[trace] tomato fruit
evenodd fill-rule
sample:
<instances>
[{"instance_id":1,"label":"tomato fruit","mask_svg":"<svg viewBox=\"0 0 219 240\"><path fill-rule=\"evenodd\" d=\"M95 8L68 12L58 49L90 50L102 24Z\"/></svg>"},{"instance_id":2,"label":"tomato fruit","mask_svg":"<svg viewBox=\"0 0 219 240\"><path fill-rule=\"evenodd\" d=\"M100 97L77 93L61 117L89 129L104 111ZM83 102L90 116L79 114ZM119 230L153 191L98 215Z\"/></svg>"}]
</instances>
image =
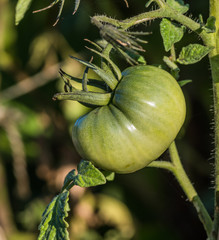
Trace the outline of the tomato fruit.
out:
<instances>
[{"instance_id":1,"label":"tomato fruit","mask_svg":"<svg viewBox=\"0 0 219 240\"><path fill-rule=\"evenodd\" d=\"M122 73L122 77L113 91L113 95L108 105L97 107L77 120L73 128L72 135L73 142L77 150L83 159L89 160L97 166L101 168L119 173L130 173L141 169L160 156L169 146L173 142L184 122L186 110L184 96L178 83L169 73L157 67L146 65L138 65L140 66L129 67Z\"/></svg>"}]
</instances>

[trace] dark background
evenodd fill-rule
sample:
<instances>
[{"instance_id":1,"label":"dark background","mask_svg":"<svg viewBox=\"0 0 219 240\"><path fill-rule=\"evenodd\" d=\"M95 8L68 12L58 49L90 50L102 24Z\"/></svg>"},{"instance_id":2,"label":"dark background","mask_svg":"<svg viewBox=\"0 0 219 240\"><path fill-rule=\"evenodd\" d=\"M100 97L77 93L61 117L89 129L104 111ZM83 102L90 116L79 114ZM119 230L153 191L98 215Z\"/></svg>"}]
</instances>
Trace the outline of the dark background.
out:
<instances>
[{"instance_id":1,"label":"dark background","mask_svg":"<svg viewBox=\"0 0 219 240\"><path fill-rule=\"evenodd\" d=\"M72 60L67 56L72 55L89 60L92 55L84 48L88 44L82 40L87 38L93 41L99 39L99 33L96 27L90 24L90 16L97 14L104 14L119 19L124 19L145 11L145 1L141 0L137 1L129 0L129 7L127 9L123 0L82 0L78 11L73 17L74 1L66 1L61 18L57 25L53 27L57 13L58 5L42 13L32 14L32 11L46 6L50 1L34 1L25 17L18 27L14 26L14 18L16 1L0 0L0 137L0 239L32 240L37 238L38 232L37 227L41 219L41 215L46 206L60 190L65 176L80 160L73 146L71 139L71 128L75 120L82 114L88 110L77 103L52 101L53 94L63 89L63 83L58 74L59 65L67 72L77 77L82 77L84 67ZM146 168L135 173L126 175L116 175L115 181L99 187L87 189L75 188L71 191L70 202L71 211L68 219L71 239L80 240L114 240L129 239L142 240L146 239L161 240L185 240L190 239L199 240L206 239L206 235L193 207L189 202L172 175L164 170ZM212 92L209 61L206 57L197 64L186 66L181 66L180 80L191 79L193 83L186 85L183 89L187 104L187 114L186 121L176 141L184 166L191 180L208 210L213 214L213 152L214 148L213 131ZM143 24L136 29L154 33L143 38L149 42L143 47L147 50L144 55L148 64L161 64L163 56L169 54L164 51L159 30L159 19L148 24ZM189 1L190 7L189 14L195 20L201 12L205 21L208 14L208 1ZM181 42L175 45L178 53L182 47L192 42L200 43L199 37L195 34L187 31ZM118 57L116 60L122 71L128 66L124 59ZM168 159L167 151L162 157ZM89 77L96 77L92 72Z\"/></svg>"}]
</instances>

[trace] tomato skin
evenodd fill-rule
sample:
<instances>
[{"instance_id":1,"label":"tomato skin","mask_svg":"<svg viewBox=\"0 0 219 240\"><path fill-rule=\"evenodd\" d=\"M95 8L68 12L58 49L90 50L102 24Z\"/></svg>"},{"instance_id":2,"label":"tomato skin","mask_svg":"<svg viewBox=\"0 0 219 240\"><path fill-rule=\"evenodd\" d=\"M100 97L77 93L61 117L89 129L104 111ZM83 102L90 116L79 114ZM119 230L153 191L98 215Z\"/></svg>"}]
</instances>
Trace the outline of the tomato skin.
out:
<instances>
[{"instance_id":1,"label":"tomato skin","mask_svg":"<svg viewBox=\"0 0 219 240\"><path fill-rule=\"evenodd\" d=\"M118 173L130 173L138 170L146 166L151 162L156 159L167 149L178 133L184 121L186 110L184 97L180 87L176 81L170 74L163 70L153 66L144 65L146 66L136 66L128 68L122 73L123 77L114 91L114 95L110 104L95 109L78 119L74 125L72 134L73 142L80 155L85 159L89 160L99 167Z\"/></svg>"}]
</instances>

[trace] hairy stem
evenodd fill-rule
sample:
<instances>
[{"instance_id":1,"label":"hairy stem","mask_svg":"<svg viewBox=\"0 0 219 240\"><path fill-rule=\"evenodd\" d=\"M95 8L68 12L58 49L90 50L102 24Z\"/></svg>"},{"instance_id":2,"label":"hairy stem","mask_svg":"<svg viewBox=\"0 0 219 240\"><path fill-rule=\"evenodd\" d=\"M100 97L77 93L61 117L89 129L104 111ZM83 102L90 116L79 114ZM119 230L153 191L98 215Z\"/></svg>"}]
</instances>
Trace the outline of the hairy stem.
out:
<instances>
[{"instance_id":1,"label":"hairy stem","mask_svg":"<svg viewBox=\"0 0 219 240\"><path fill-rule=\"evenodd\" d=\"M155 161L149 164L149 167L163 168L173 173L173 174L176 178L182 188L188 199L193 205L195 208L198 214L198 216L201 222L202 222L208 236L208 240L214 240L211 236L213 225L212 221L206 209L198 195L187 175L183 167L176 147L175 142L174 142L170 145L169 150L171 161L172 162L160 161Z\"/></svg>"},{"instance_id":2,"label":"hairy stem","mask_svg":"<svg viewBox=\"0 0 219 240\"><path fill-rule=\"evenodd\" d=\"M219 8L218 1L216 0L210 0L210 16L214 16L216 19L216 32L211 34L211 38L206 44L213 46L214 46L214 49L210 52L209 57L211 68L213 87L214 108L214 112L215 132L215 185L215 202L214 223L213 235L215 238L213 239L218 239L219 233L218 234L219 228Z\"/></svg>"},{"instance_id":3,"label":"hairy stem","mask_svg":"<svg viewBox=\"0 0 219 240\"><path fill-rule=\"evenodd\" d=\"M94 16L91 21L97 25L99 24L97 23L106 23L111 24L119 28L125 29L124 30L139 24L159 18L169 18L176 21L185 26L189 29L193 31L198 33L203 40L205 42L209 42L210 37L211 38L210 34L206 33L205 31L201 29L201 25L190 18L173 9L162 1L158 1L158 2L162 2L162 6L160 9L143 13L122 21L121 21L111 18L104 16Z\"/></svg>"},{"instance_id":4,"label":"hairy stem","mask_svg":"<svg viewBox=\"0 0 219 240\"><path fill-rule=\"evenodd\" d=\"M177 61L176 60L176 55L174 43L171 48L171 57L173 62Z\"/></svg>"},{"instance_id":5,"label":"hairy stem","mask_svg":"<svg viewBox=\"0 0 219 240\"><path fill-rule=\"evenodd\" d=\"M171 162L163 161L155 161L151 162L148 166L148 167L152 167L165 169L170 171L173 172L174 170L174 166Z\"/></svg>"},{"instance_id":6,"label":"hairy stem","mask_svg":"<svg viewBox=\"0 0 219 240\"><path fill-rule=\"evenodd\" d=\"M173 173L188 198L189 201L193 204L196 209L197 212L200 220L202 222L207 234L210 240L213 225L212 221L207 211L199 197L197 193L187 175L183 167L176 147L175 142L174 142L170 145L169 149L170 155L171 160L175 167Z\"/></svg>"},{"instance_id":7,"label":"hairy stem","mask_svg":"<svg viewBox=\"0 0 219 240\"><path fill-rule=\"evenodd\" d=\"M214 131L215 137L214 141L215 145L215 192L215 204L214 223L214 233L216 236L215 240L216 239L217 239L219 227L219 71L218 66L219 60L219 56L218 54L214 56L210 56L210 61L212 74L213 86L214 109Z\"/></svg>"}]
</instances>

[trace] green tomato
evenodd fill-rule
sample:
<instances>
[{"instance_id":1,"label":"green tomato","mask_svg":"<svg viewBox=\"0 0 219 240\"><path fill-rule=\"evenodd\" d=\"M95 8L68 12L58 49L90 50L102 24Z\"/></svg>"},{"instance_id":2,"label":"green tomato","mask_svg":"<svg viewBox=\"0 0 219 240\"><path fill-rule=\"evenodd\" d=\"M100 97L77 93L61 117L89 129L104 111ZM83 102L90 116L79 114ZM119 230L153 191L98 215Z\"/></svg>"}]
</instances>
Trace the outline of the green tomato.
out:
<instances>
[{"instance_id":1,"label":"green tomato","mask_svg":"<svg viewBox=\"0 0 219 240\"><path fill-rule=\"evenodd\" d=\"M130 173L141 169L159 157L169 146L174 140L183 124L185 117L186 109L184 96L179 85L176 81L168 72L153 66L144 65L146 66L136 66L128 68L122 73L122 79L114 90L114 94L111 101L108 105L95 108L90 112L84 115L77 120L73 128L72 136L74 145L81 156L85 159L90 161L95 165L101 168L119 173Z\"/></svg>"}]
</instances>

